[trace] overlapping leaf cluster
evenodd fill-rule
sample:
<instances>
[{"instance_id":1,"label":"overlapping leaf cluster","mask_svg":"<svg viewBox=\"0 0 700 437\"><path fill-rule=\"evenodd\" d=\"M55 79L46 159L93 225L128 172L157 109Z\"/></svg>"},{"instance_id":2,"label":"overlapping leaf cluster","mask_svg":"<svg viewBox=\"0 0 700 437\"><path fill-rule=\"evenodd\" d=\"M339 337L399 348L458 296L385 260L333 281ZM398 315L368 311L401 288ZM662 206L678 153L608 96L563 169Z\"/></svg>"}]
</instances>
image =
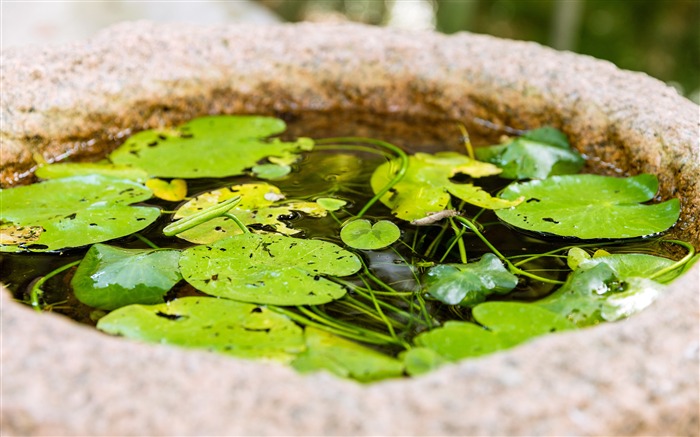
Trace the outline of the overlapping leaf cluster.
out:
<instances>
[{"instance_id":1,"label":"overlapping leaf cluster","mask_svg":"<svg viewBox=\"0 0 700 437\"><path fill-rule=\"evenodd\" d=\"M530 254L523 262L504 255L487 239L485 229L460 209L465 204L493 211L502 222L530 235L585 240L617 240L656 235L673 226L679 215L678 199L646 205L656 194L658 183L653 175L618 178L576 174L584 163L561 132L545 127L499 145L476 150L478 159L454 152L406 155L393 146L383 153L399 154L377 166L364 181L376 195L360 211L350 195L362 190L362 161L347 152L349 139L337 139L345 153L323 157L323 167L341 169L330 177L317 170L314 192L292 197L270 182L289 178L300 152L313 150L313 140L284 141L264 138L283 132L285 123L272 117L203 117L171 130L146 131L135 135L100 164L49 164L36 172L45 182L1 191L0 252L52 252L90 246L70 281L74 294L83 304L109 313L98 321L99 330L141 340L209 350L238 357L283 361L301 372L321 370L365 382L404 375L419 375L449 362L509 348L541 335L622 319L648 306L693 259L693 247L678 241L690 251L680 262L652 255L585 250L568 244L548 254ZM153 225L162 213L158 207L139 204L155 197L171 204L176 210L164 232L194 245L185 249L147 248L129 249L101 243L127 236ZM402 265L414 287L400 287L385 282L371 260L375 254L387 254ZM257 178L188 196L188 179L244 175ZM553 293L529 303L512 301L512 293L526 281L550 283ZM303 230L295 226L295 217L327 221L334 235L326 239L303 238ZM534 259L567 256L568 271L552 277L526 268ZM493 176L518 180L496 195L483 188L481 180ZM489 250L474 261L464 240L469 236L480 239ZM428 306L453 310L459 320L446 321L428 312ZM170 294L184 281L200 295L174 298ZM362 323L338 315L341 308L363 319ZM32 305L41 306L39 288L34 287ZM425 250L420 249L421 235L430 236ZM402 246L409 247L410 261L400 254ZM445 247L443 257L436 256L437 246ZM360 217L368 210L375 214L369 219ZM382 142L367 140L374 147Z\"/></svg>"}]
</instances>

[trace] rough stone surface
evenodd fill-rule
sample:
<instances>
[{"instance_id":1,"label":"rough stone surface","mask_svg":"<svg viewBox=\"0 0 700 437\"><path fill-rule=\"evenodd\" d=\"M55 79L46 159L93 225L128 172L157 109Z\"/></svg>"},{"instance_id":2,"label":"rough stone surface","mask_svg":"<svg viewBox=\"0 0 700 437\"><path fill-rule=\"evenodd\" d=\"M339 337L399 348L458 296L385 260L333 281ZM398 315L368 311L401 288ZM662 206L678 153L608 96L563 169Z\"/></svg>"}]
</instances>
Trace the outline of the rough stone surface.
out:
<instances>
[{"instance_id":1,"label":"rough stone surface","mask_svg":"<svg viewBox=\"0 0 700 437\"><path fill-rule=\"evenodd\" d=\"M430 33L415 34L354 25L257 27L157 25L143 22L119 25L86 42L42 51L4 51L0 60L2 77L1 126L3 184L15 183L34 166L34 153L52 161L68 155L88 155L116 145L125 134L144 128L177 123L203 113L286 113L360 108L377 114L400 113L522 128L551 124L563 129L581 150L630 173L649 172L659 175L663 196L675 195L684 198L684 216L676 233L700 246L699 201L698 107L655 80L590 58L549 50L537 45L466 34L448 37ZM1 435L525 435L698 435L700 348L698 266L669 287L663 298L650 309L628 321L542 338L513 350L452 365L424 377L365 386L319 374L304 377L278 365L247 362L211 354L143 344L105 336L54 315L36 314L0 291L2 348Z\"/></svg>"}]
</instances>

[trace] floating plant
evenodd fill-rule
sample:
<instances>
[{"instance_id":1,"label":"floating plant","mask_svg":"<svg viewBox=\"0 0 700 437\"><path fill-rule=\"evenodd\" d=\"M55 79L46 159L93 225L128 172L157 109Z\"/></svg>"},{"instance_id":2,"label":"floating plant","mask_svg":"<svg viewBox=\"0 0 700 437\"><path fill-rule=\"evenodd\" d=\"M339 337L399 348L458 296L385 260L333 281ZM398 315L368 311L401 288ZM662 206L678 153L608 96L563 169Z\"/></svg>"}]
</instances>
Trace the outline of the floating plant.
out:
<instances>
[{"instance_id":1,"label":"floating plant","mask_svg":"<svg viewBox=\"0 0 700 437\"><path fill-rule=\"evenodd\" d=\"M47 252L53 266L15 293L39 310L58 310L63 300L76 299L101 331L134 339L213 351L243 358L281 361L304 373L321 370L363 382L423 374L450 362L510 348L539 336L623 319L649 306L663 291L663 287L698 259L689 243L657 238L678 220L680 206L677 198L651 204L659 185L653 174L616 178L578 173L585 162L559 130L546 127L467 154L448 152L406 154L400 147L377 139L348 137L286 141L270 137L286 130L282 119L251 116L214 116L195 119L177 128L146 131L134 135L108 157L108 162L47 164L36 171L41 183L1 191L0 251L17 263L33 252ZM670 256L666 246L684 249L687 254ZM76 259L61 262L63 253ZM505 187L504 179L518 179Z\"/></svg>"}]
</instances>

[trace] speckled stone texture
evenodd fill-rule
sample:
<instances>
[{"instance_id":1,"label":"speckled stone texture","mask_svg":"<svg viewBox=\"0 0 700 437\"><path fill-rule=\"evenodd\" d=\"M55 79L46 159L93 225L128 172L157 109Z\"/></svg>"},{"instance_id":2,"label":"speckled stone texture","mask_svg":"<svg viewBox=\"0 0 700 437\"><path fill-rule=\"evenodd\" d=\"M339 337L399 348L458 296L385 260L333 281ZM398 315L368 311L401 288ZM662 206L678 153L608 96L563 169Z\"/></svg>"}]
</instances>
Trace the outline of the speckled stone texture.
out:
<instances>
[{"instance_id":1,"label":"speckled stone texture","mask_svg":"<svg viewBox=\"0 0 700 437\"><path fill-rule=\"evenodd\" d=\"M2 52L1 169L3 186L29 179L36 152L53 161L69 155L88 156L116 146L127 133L149 127L173 124L205 113L286 113L360 108L378 114L396 113L469 120L524 129L549 124L562 128L580 149L595 160L610 162L630 173L651 172L660 176L662 197L681 196L684 205L683 220L674 233L700 246L700 164L698 141L698 106L677 95L675 91L644 75L621 71L608 63L527 43L464 34L449 37L431 33L416 34L355 25L294 25L267 27L158 25L144 22L119 25L86 42L45 50ZM284 367L108 337L54 315L35 313L1 293L2 376L1 435L698 435L700 348L698 266L671 286L653 307L628 321L542 338L507 352L448 366L422 378L388 381L366 386L320 374L301 376Z\"/></svg>"}]
</instances>

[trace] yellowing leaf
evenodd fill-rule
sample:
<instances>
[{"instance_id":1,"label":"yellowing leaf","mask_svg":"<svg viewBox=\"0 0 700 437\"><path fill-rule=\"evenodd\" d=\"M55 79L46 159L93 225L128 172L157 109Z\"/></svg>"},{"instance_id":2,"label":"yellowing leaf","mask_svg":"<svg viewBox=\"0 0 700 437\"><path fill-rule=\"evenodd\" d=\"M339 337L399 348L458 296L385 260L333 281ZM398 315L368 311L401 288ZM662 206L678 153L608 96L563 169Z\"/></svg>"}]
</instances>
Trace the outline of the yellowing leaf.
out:
<instances>
[{"instance_id":1,"label":"yellowing leaf","mask_svg":"<svg viewBox=\"0 0 700 437\"><path fill-rule=\"evenodd\" d=\"M178 219L186 217L204 209L215 205L233 197L240 196L242 200L228 211L237 217L244 224L259 232L275 232L287 235L297 234L298 230L288 227L283 220L293 218L297 211L313 217L323 217L328 213L324 208L314 202L294 201L286 201L278 187L265 183L253 183L249 184L236 185L204 193L185 203L176 213L174 218ZM205 244L212 243L221 239L242 233L234 221L226 217L218 217L179 234L178 237L194 243Z\"/></svg>"},{"instance_id":2,"label":"yellowing leaf","mask_svg":"<svg viewBox=\"0 0 700 437\"><path fill-rule=\"evenodd\" d=\"M181 179L174 179L169 182L160 179L154 178L146 181L145 185L153 191L154 196L167 201L181 201L187 196L187 184L185 180Z\"/></svg>"},{"instance_id":3,"label":"yellowing leaf","mask_svg":"<svg viewBox=\"0 0 700 437\"><path fill-rule=\"evenodd\" d=\"M40 226L20 226L18 227L12 224L4 224L0 226L0 244L5 245L16 245L30 243L38 240L41 234L45 230Z\"/></svg>"},{"instance_id":4,"label":"yellowing leaf","mask_svg":"<svg viewBox=\"0 0 700 437\"><path fill-rule=\"evenodd\" d=\"M499 174L501 170L492 164L484 163L455 152L441 152L434 155L419 153L409 157L409 165L404 178L379 200L391 209L397 217L408 221L419 220L446 209L450 202L450 195L454 195L468 203L488 209L507 208L519 204L521 200L506 200L493 197L481 188L469 183L455 183L449 179L458 174L465 174L475 178ZM388 184L394 176L398 168L395 160L381 165L375 171L371 179L371 186L376 193Z\"/></svg>"}]
</instances>

